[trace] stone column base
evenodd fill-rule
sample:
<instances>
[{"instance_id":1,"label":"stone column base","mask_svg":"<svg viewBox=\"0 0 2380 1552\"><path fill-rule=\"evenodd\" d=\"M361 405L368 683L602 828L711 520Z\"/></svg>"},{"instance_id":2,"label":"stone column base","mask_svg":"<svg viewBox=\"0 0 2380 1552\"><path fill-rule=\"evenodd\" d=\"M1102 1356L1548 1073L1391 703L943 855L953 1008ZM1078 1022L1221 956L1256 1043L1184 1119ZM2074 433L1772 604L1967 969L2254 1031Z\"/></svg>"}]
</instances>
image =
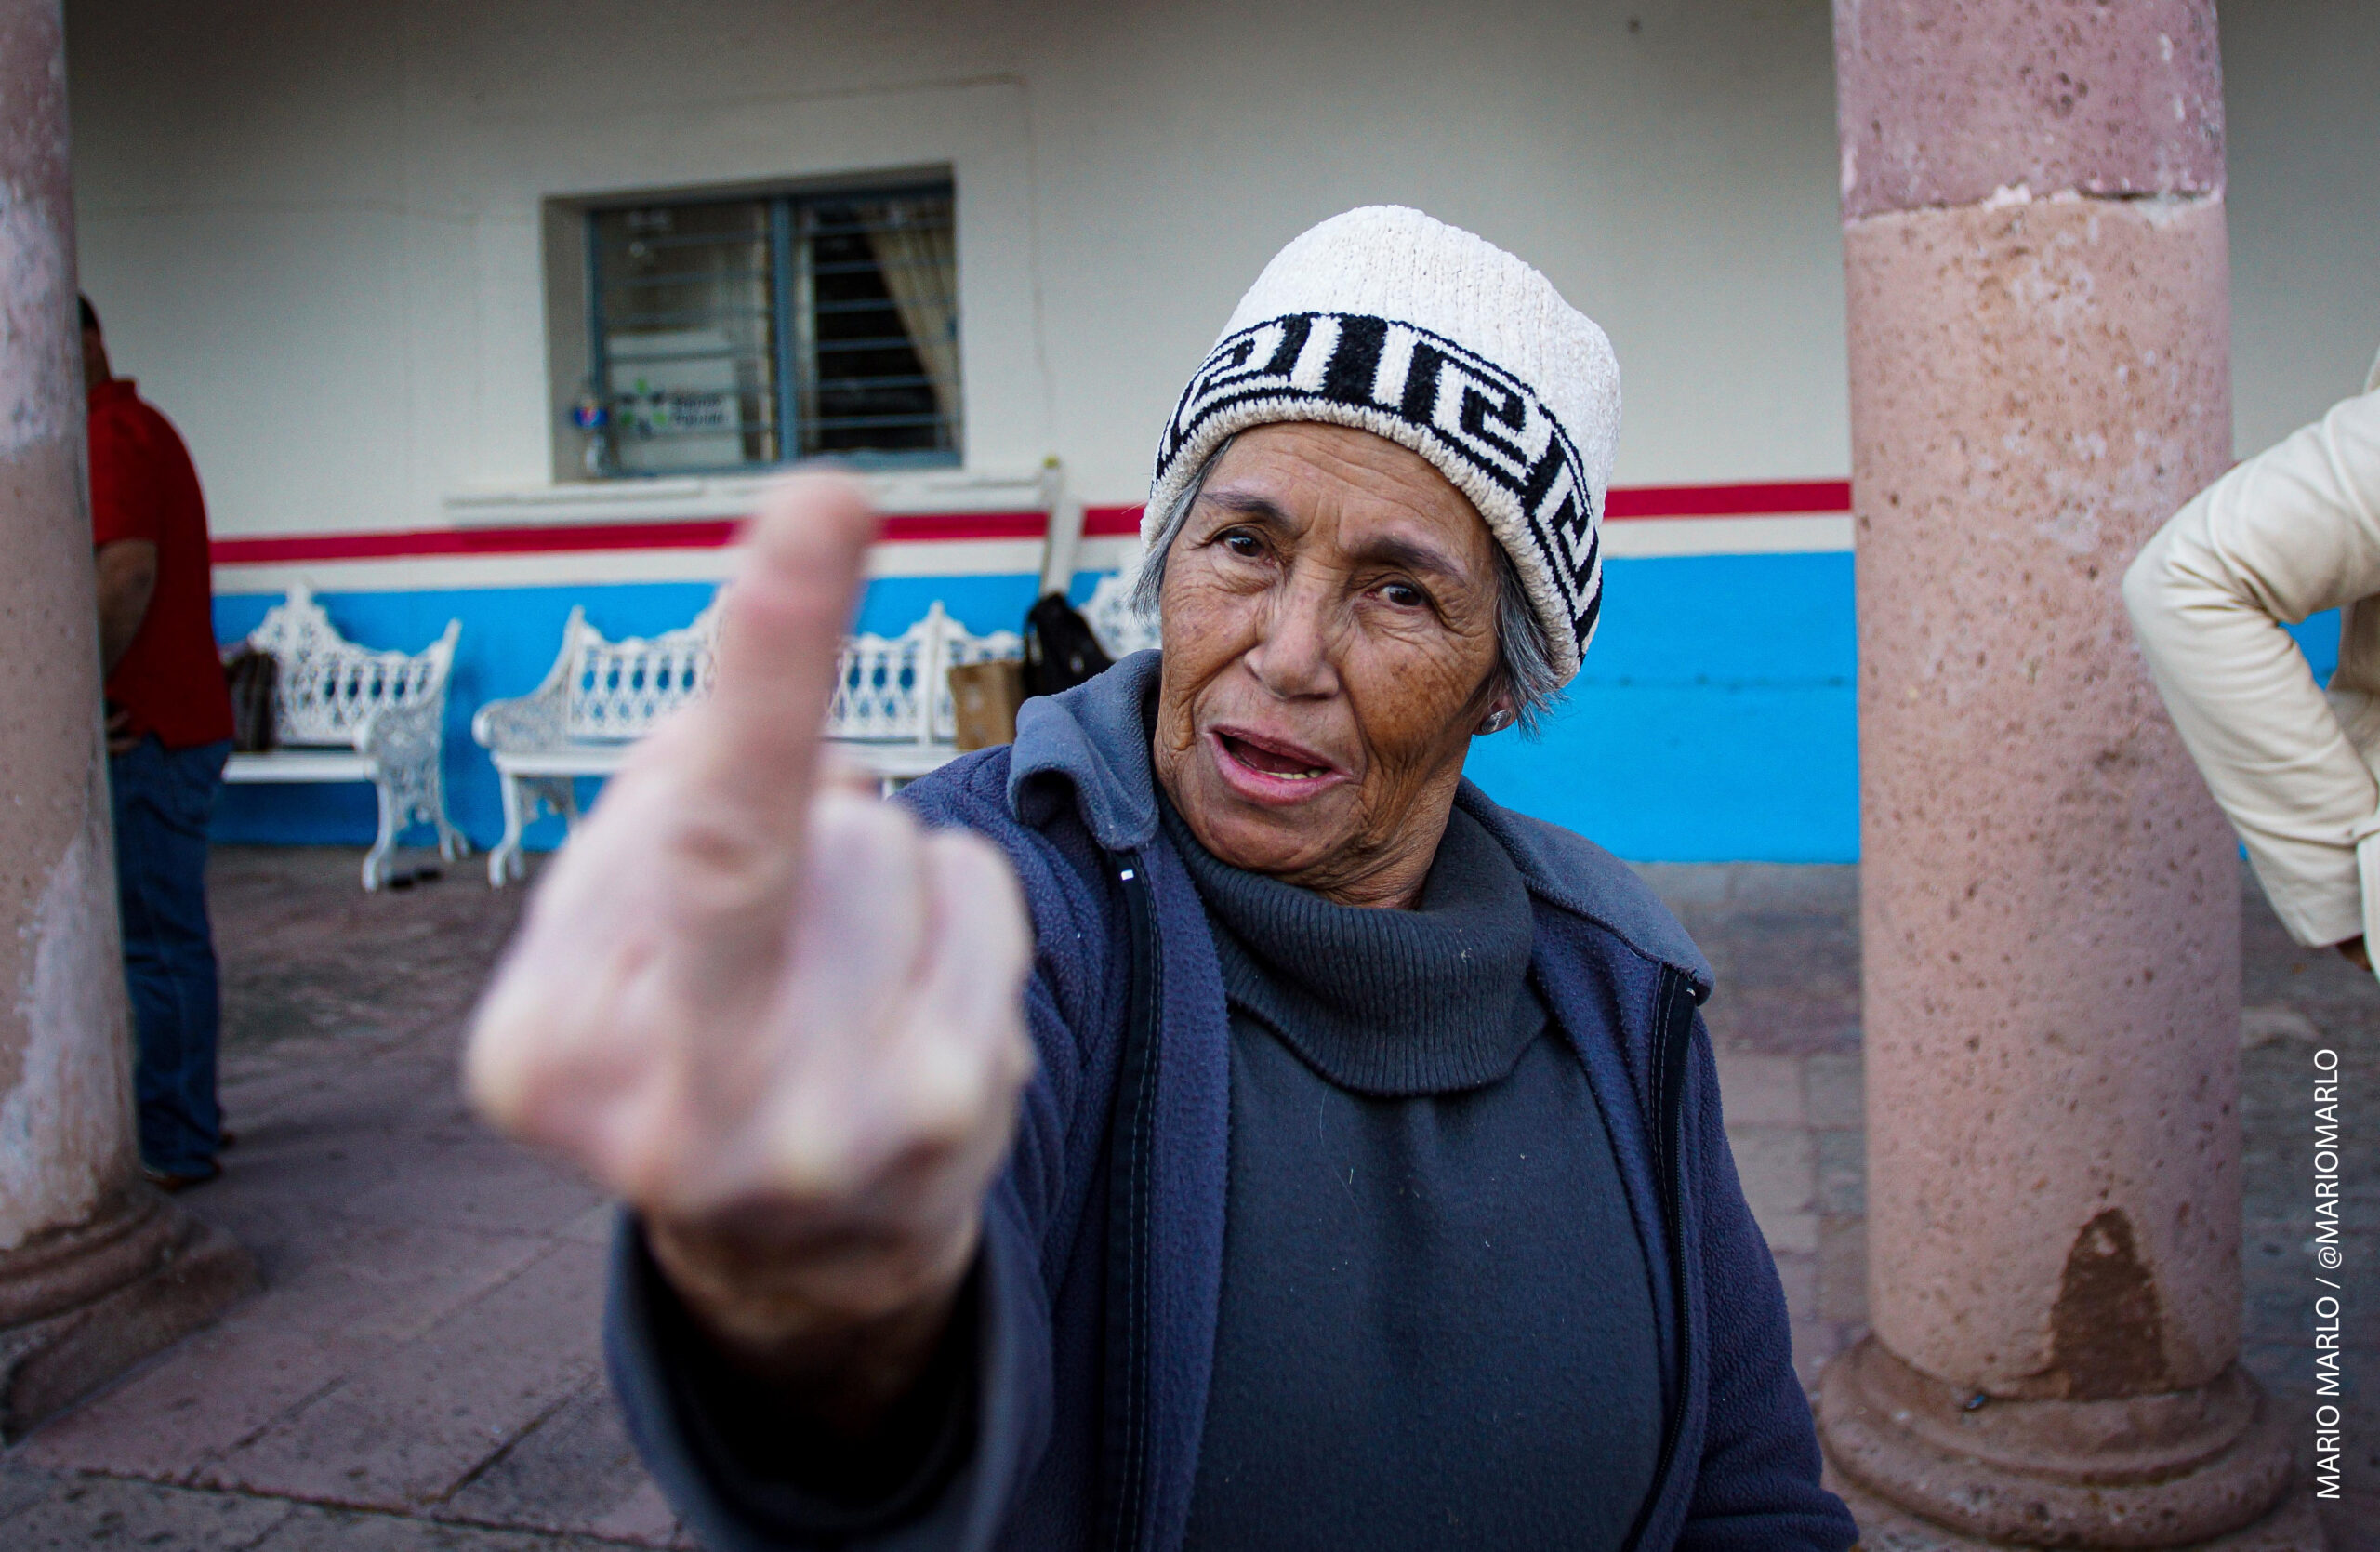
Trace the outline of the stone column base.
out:
<instances>
[{"instance_id":1,"label":"stone column base","mask_svg":"<svg viewBox=\"0 0 2380 1552\"><path fill-rule=\"evenodd\" d=\"M113 1201L86 1225L54 1233L0 1256L0 1443L14 1443L34 1426L152 1353L214 1320L225 1308L258 1286L250 1256L227 1234L181 1210L143 1185Z\"/></svg>"},{"instance_id":2,"label":"stone column base","mask_svg":"<svg viewBox=\"0 0 2380 1552\"><path fill-rule=\"evenodd\" d=\"M1845 1500L1862 1532L1856 1552L2009 1552L2014 1544L1973 1539L1924 1520L1858 1490L1830 1469L1826 1485ZM2311 1499L2302 1491L2292 1491L2263 1520L2215 1539L2195 1543L2175 1552L2328 1552Z\"/></svg>"},{"instance_id":3,"label":"stone column base","mask_svg":"<svg viewBox=\"0 0 2380 1552\"><path fill-rule=\"evenodd\" d=\"M2300 1505L2306 1536L2233 1541L2234 1532L2264 1530L2291 1486L2293 1466L2283 1425L2253 1379L2235 1365L2202 1389L2101 1400L1974 1399L1907 1364L1871 1337L1832 1361L1820 1381L1819 1428L1831 1468L1855 1489L1935 1539L1880 1543L1907 1550L2000 1545L2093 1548L2320 1547L2309 1504Z\"/></svg>"}]
</instances>

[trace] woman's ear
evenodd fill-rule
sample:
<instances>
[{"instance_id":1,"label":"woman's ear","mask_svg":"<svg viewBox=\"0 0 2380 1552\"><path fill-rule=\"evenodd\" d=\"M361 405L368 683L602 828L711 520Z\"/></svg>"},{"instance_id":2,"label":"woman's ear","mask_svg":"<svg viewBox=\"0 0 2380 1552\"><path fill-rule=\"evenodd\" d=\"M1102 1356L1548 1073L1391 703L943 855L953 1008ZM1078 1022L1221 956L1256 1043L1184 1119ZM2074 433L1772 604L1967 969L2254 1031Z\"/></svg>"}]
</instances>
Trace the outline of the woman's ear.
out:
<instances>
[{"instance_id":1,"label":"woman's ear","mask_svg":"<svg viewBox=\"0 0 2380 1552\"><path fill-rule=\"evenodd\" d=\"M1500 696L1475 729L1476 736L1488 736L1509 729L1517 720L1517 715L1512 705L1510 696Z\"/></svg>"}]
</instances>

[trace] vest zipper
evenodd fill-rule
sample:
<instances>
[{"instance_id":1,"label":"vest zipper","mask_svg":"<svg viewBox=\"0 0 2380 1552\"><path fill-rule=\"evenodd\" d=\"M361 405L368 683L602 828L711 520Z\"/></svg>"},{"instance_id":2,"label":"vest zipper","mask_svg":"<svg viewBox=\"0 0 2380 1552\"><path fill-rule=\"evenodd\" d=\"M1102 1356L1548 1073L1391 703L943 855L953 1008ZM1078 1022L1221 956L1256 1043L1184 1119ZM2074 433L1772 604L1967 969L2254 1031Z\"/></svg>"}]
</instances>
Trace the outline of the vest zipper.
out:
<instances>
[{"instance_id":1,"label":"vest zipper","mask_svg":"<svg viewBox=\"0 0 2380 1552\"><path fill-rule=\"evenodd\" d=\"M1683 1094L1691 1043L1696 1001L1685 975L1666 965L1661 973L1654 1057L1657 1177L1662 1210L1675 1321L1675 1373L1651 1483L1626 1544L1629 1552L1642 1552L1644 1538L1672 1476L1684 1417L1691 1331L1686 1294L1686 1258L1683 1237Z\"/></svg>"},{"instance_id":2,"label":"vest zipper","mask_svg":"<svg viewBox=\"0 0 2380 1552\"><path fill-rule=\"evenodd\" d=\"M1130 1552L1140 1545L1149 1471L1149 1412L1150 1205L1153 1193L1153 1143L1159 1051L1157 1038L1162 1003L1158 938L1145 867L1138 853L1111 856L1125 909L1130 956L1123 1036L1109 1127L1106 1271L1100 1544L1113 1552Z\"/></svg>"}]
</instances>

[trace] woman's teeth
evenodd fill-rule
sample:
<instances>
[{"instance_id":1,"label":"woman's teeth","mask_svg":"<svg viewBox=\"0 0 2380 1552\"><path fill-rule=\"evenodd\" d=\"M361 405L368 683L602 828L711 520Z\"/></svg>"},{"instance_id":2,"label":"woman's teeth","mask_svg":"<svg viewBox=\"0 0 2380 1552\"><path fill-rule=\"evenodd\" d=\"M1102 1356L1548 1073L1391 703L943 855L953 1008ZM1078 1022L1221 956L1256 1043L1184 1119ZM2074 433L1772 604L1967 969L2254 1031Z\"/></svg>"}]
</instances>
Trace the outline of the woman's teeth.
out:
<instances>
[{"instance_id":1,"label":"woman's teeth","mask_svg":"<svg viewBox=\"0 0 2380 1552\"><path fill-rule=\"evenodd\" d=\"M1230 753L1242 764L1274 777L1289 780L1313 780L1329 773L1328 767L1295 766L1292 758L1236 738L1227 738L1225 742Z\"/></svg>"}]
</instances>

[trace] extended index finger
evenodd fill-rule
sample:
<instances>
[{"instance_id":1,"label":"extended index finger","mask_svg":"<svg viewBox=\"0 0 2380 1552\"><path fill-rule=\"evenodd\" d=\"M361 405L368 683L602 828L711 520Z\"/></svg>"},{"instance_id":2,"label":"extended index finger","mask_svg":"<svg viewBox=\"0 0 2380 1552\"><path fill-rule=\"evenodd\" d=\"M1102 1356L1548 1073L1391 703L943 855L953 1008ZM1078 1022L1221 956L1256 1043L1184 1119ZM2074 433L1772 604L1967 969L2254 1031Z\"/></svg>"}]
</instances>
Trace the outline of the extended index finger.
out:
<instances>
[{"instance_id":1,"label":"extended index finger","mask_svg":"<svg viewBox=\"0 0 2380 1552\"><path fill-rule=\"evenodd\" d=\"M714 684L688 734L694 799L724 807L734 823L797 847L818 776L823 726L838 673L840 649L876 523L858 481L838 473L800 473L772 484L747 532L748 555L723 602Z\"/></svg>"}]
</instances>

